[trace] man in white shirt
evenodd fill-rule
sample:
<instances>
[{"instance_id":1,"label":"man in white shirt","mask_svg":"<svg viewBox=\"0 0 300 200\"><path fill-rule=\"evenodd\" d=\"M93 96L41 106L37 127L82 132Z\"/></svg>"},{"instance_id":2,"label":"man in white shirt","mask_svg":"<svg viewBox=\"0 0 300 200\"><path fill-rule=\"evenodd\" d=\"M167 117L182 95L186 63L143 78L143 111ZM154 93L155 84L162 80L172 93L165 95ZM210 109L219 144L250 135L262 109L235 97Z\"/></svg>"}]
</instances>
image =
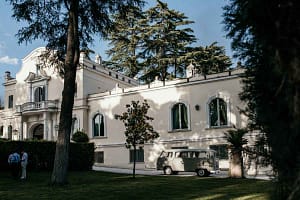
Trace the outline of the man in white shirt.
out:
<instances>
[{"instance_id":1,"label":"man in white shirt","mask_svg":"<svg viewBox=\"0 0 300 200\"><path fill-rule=\"evenodd\" d=\"M28 155L23 149L21 152L22 157L21 158L21 178L22 180L26 179L26 169L28 162Z\"/></svg>"}]
</instances>

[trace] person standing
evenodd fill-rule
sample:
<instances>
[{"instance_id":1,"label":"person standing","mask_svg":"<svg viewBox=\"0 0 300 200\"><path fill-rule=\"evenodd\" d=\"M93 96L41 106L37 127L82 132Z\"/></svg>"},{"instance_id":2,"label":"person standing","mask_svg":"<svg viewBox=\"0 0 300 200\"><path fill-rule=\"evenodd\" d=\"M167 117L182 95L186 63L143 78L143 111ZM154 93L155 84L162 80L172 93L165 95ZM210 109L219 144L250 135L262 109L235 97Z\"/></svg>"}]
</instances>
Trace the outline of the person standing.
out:
<instances>
[{"instance_id":1,"label":"person standing","mask_svg":"<svg viewBox=\"0 0 300 200\"><path fill-rule=\"evenodd\" d=\"M21 179L24 180L25 180L27 176L26 167L27 169L28 159L28 154L23 150L21 150L21 156L22 154L21 163Z\"/></svg>"},{"instance_id":2,"label":"person standing","mask_svg":"<svg viewBox=\"0 0 300 200\"><path fill-rule=\"evenodd\" d=\"M17 152L16 150L15 152L10 154L8 158L8 162L11 172L12 175L14 179L17 179L19 176L19 170L20 156Z\"/></svg>"}]
</instances>

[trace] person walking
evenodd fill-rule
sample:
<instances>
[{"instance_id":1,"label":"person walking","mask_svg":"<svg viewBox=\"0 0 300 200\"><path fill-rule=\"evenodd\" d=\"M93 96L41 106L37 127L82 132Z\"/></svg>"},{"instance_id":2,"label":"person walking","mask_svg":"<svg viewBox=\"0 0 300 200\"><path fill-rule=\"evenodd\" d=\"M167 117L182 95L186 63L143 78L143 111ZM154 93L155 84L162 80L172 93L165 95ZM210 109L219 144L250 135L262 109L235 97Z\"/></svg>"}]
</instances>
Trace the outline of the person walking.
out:
<instances>
[{"instance_id":1,"label":"person walking","mask_svg":"<svg viewBox=\"0 0 300 200\"><path fill-rule=\"evenodd\" d=\"M22 157L21 158L21 180L25 180L27 178L27 174L26 170L28 162L28 155L22 148L21 153Z\"/></svg>"},{"instance_id":2,"label":"person walking","mask_svg":"<svg viewBox=\"0 0 300 200\"><path fill-rule=\"evenodd\" d=\"M19 170L20 156L17 152L16 150L15 152L10 154L8 158L8 162L11 172L12 175L14 179L17 179L19 176Z\"/></svg>"}]
</instances>

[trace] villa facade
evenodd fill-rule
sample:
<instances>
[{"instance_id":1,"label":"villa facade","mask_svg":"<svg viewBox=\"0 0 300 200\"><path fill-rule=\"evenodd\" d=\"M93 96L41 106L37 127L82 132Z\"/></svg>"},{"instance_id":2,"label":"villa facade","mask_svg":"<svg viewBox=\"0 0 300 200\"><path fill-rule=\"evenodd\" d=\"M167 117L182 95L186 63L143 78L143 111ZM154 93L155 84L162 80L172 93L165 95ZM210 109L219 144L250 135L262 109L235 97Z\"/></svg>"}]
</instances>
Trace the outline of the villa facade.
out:
<instances>
[{"instance_id":1,"label":"villa facade","mask_svg":"<svg viewBox=\"0 0 300 200\"><path fill-rule=\"evenodd\" d=\"M130 78L107 68L101 63L101 59L98 55L94 61L90 60L85 54L81 54L76 77L76 91L73 110L73 117L72 134L77 130L82 130L88 134L90 141L95 143L95 161L97 165L104 166L131 168L133 159L133 151L125 147L124 124L115 118L115 115L125 112L125 105L130 104L132 100L147 101L150 106L148 115L154 118L152 124L155 130L159 133L160 137L153 142L140 146L137 153L137 168L155 168L156 160L163 149L180 148L210 148L218 151L221 168L228 168L228 156L224 132L230 129L246 127L247 118L238 112L245 106L239 99L238 94L242 91L241 78L244 69L237 69L218 74L207 75L205 79L200 75L196 74L192 65L188 66L186 71L187 77L164 82L158 80L146 85L141 85L134 79ZM0 111L0 137L13 140L40 139L52 141L56 141L62 96L63 80L55 68L40 67L39 56L45 48L37 48L23 59L21 68L14 78L6 71L4 86L5 90L4 103L4 109ZM248 135L250 142L254 140L254 136Z\"/></svg>"}]
</instances>

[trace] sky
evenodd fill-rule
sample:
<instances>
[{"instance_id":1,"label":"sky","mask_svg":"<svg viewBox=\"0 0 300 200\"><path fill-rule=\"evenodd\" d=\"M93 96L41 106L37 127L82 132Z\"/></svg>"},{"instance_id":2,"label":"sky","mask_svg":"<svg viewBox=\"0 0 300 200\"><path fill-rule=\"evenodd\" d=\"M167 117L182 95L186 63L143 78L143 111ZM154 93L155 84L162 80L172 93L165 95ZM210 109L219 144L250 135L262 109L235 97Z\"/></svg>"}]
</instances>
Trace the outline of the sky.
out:
<instances>
[{"instance_id":1,"label":"sky","mask_svg":"<svg viewBox=\"0 0 300 200\"><path fill-rule=\"evenodd\" d=\"M194 31L194 35L196 36L197 40L196 46L207 46L214 42L218 42L218 45L225 47L226 54L232 58L232 52L230 46L231 41L225 37L226 33L224 30L224 24L222 24L223 19L222 17L223 11L222 7L228 3L228 0L161 0L166 3L167 3L169 8L179 11L185 14L189 19L195 22L190 26ZM19 70L22 64L22 59L37 47L45 46L44 42L40 40L25 44L27 43L18 44L18 40L15 35L24 24L15 21L12 17L12 10L10 4L4 0L0 0L0 85L0 98L3 99L3 88L2 84L4 81L4 71L10 71L13 78ZM95 42L90 48L100 55L104 61L108 59L104 51L108 49L107 42L101 41L100 38L95 38ZM156 5L156 0L145 0L148 4L147 7L152 7ZM232 60L234 64L236 60Z\"/></svg>"}]
</instances>

